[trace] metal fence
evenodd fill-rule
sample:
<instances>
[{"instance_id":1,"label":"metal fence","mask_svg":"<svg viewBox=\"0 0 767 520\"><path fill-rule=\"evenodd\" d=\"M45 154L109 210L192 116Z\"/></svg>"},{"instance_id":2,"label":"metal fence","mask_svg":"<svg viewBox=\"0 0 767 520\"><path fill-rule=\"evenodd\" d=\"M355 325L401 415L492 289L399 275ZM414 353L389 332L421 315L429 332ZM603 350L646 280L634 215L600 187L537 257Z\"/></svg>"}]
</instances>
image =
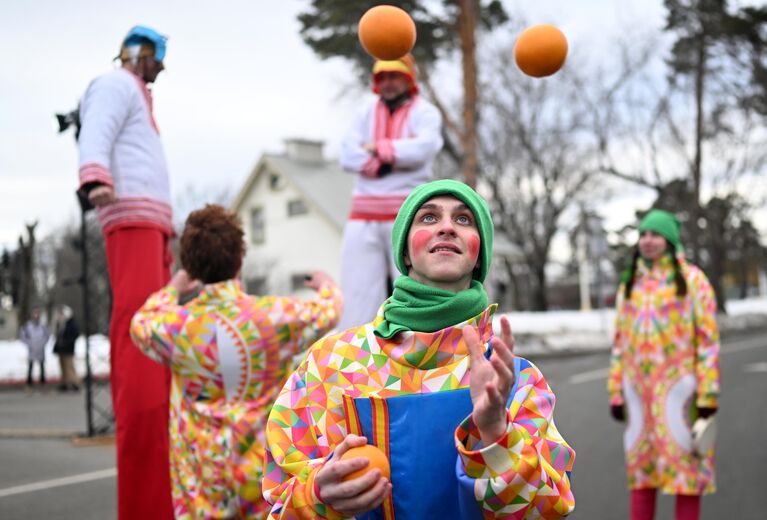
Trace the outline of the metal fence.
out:
<instances>
[{"instance_id":1,"label":"metal fence","mask_svg":"<svg viewBox=\"0 0 767 520\"><path fill-rule=\"evenodd\" d=\"M103 435L114 431L114 419L109 378L97 377L94 371L94 358L92 350L92 338L94 334L108 334L109 318L111 311L111 296L103 237L92 207L86 198L78 192L81 214L80 237L74 244L80 254L80 274L78 281L81 288L83 331L86 343L85 366L86 372L84 377L87 436ZM109 360L98 359L99 364Z\"/></svg>"}]
</instances>

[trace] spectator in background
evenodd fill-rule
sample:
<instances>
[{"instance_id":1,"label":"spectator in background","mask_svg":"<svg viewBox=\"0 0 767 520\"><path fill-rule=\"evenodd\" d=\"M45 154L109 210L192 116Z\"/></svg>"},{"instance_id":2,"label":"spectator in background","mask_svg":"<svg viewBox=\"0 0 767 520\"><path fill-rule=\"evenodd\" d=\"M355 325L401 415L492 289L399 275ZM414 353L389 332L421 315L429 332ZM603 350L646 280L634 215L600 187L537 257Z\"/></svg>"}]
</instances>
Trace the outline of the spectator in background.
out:
<instances>
[{"instance_id":1,"label":"spectator in background","mask_svg":"<svg viewBox=\"0 0 767 520\"><path fill-rule=\"evenodd\" d=\"M61 380L57 390L65 392L69 390L78 391L80 382L74 366L75 342L80 333L78 326L73 316L73 310L64 304L60 309L60 317L57 325L55 345L54 344L53 353L58 355L61 375Z\"/></svg>"},{"instance_id":2,"label":"spectator in background","mask_svg":"<svg viewBox=\"0 0 767 520\"><path fill-rule=\"evenodd\" d=\"M147 356L170 367L172 374L170 424L171 451L170 455L175 519L220 518L264 518L268 512L268 506L261 496L266 419L273 402L289 373L293 356L305 349L337 323L341 310L341 292L326 273L316 272L304 284L317 292L316 298L310 300L288 297L246 295L237 279L245 252L241 223L236 215L217 205L209 205L188 217L180 242L181 269L165 288L153 294L133 318L131 331L134 341ZM200 282L204 284L199 294L182 306L178 300L199 290Z\"/></svg>"},{"instance_id":3,"label":"spectator in background","mask_svg":"<svg viewBox=\"0 0 767 520\"><path fill-rule=\"evenodd\" d=\"M714 465L714 450L697 454L693 448L692 424L696 417L708 418L717 411L720 390L719 371L719 337L716 319L716 301L714 292L705 275L699 268L686 262L680 238L680 223L673 214L660 210L651 210L639 225L640 239L629 268L625 274L617 296L616 330L608 386L612 416L619 422L628 421L624 438L628 483L631 493L631 520L650 520L654 519L657 491L676 496L676 520L698 520L700 512L701 495L715 492Z\"/></svg>"},{"instance_id":4,"label":"spectator in background","mask_svg":"<svg viewBox=\"0 0 767 520\"><path fill-rule=\"evenodd\" d=\"M40 384L44 386L46 382L45 373L45 348L50 336L48 329L41 321L41 312L39 307L34 307L31 311L30 319L23 325L20 331L20 340L27 346L28 352L28 365L27 386L31 388L33 384L33 367L35 363L39 363Z\"/></svg>"}]
</instances>

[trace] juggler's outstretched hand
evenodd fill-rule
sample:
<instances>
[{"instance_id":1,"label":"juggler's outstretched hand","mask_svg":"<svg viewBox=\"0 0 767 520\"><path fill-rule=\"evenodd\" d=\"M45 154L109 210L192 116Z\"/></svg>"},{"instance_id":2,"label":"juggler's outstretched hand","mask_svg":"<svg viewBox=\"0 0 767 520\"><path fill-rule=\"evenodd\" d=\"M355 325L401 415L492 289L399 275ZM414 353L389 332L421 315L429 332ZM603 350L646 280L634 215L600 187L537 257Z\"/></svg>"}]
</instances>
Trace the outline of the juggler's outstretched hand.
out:
<instances>
[{"instance_id":1,"label":"juggler's outstretched hand","mask_svg":"<svg viewBox=\"0 0 767 520\"><path fill-rule=\"evenodd\" d=\"M473 420L479 430L483 446L487 446L494 443L507 431L507 414L506 405L515 379L513 350L514 344L510 323L506 317L500 319L501 327L501 338L494 337L491 341L492 353L489 359L485 359L485 348L475 327L467 326L463 328L463 336L468 346L470 358L470 390L473 407Z\"/></svg>"}]
</instances>

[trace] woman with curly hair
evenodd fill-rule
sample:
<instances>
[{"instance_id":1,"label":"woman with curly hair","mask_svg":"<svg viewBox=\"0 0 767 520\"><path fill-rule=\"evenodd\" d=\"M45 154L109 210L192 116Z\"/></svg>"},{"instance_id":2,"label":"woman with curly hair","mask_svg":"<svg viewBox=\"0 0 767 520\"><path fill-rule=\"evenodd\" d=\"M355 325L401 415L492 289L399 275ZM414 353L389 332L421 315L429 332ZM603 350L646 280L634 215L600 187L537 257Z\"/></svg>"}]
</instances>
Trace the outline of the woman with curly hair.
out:
<instances>
[{"instance_id":1,"label":"woman with curly hair","mask_svg":"<svg viewBox=\"0 0 767 520\"><path fill-rule=\"evenodd\" d=\"M270 408L288 374L293 357L331 329L338 321L342 304L341 292L329 275L316 271L304 284L318 293L314 300L285 297L246 295L237 279L245 251L242 228L238 217L220 206L208 205L189 215L182 235L180 256L183 269L178 271L166 287L152 295L133 318L131 332L134 342L147 356L170 367L172 373L170 423L171 461L174 513L176 518L262 518L269 510L261 495L260 484L263 472L264 426ZM198 289L203 286L196 297L181 306L178 300Z\"/></svg>"},{"instance_id":2,"label":"woman with curly hair","mask_svg":"<svg viewBox=\"0 0 767 520\"><path fill-rule=\"evenodd\" d=\"M639 225L640 237L635 254L618 292L616 329L608 386L612 417L621 422L627 419L624 441L629 487L631 491L631 520L650 520L654 517L657 490L676 496L676 519L681 520L700 518L700 495L715 492L714 449L699 454L693 446L692 425L697 417L711 417L718 409L719 383L719 336L716 321L716 302L714 293L704 273L697 267L686 262L680 238L680 225L675 215L661 210L651 210Z\"/></svg>"}]
</instances>

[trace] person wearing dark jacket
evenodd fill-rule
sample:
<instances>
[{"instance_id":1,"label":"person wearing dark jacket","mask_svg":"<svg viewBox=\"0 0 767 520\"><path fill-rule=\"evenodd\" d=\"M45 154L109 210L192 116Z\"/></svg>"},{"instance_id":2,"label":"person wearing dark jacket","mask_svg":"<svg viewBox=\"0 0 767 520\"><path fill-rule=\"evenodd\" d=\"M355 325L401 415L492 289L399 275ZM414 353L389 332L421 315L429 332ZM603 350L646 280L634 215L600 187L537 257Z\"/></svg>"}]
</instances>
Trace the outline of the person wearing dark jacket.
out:
<instances>
[{"instance_id":1,"label":"person wearing dark jacket","mask_svg":"<svg viewBox=\"0 0 767 520\"><path fill-rule=\"evenodd\" d=\"M74 365L75 342L80 333L71 308L65 305L60 308L60 317L57 328L53 353L58 355L59 359L61 375L61 380L57 390L64 391L79 391L79 380Z\"/></svg>"}]
</instances>

